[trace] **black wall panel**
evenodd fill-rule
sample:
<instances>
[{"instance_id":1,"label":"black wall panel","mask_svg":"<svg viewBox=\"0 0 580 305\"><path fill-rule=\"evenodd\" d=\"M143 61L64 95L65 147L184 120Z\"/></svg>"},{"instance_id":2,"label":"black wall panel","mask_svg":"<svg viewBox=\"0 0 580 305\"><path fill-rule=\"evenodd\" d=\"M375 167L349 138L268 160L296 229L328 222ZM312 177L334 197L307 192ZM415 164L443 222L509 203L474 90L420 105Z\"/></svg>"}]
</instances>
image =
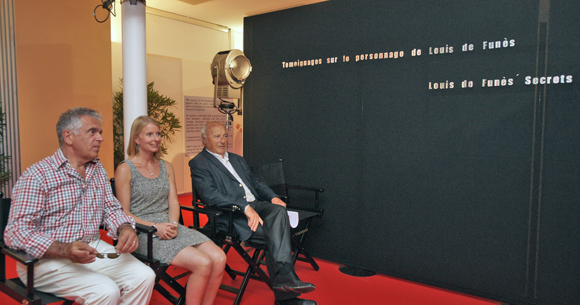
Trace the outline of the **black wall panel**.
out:
<instances>
[{"instance_id":1,"label":"black wall panel","mask_svg":"<svg viewBox=\"0 0 580 305\"><path fill-rule=\"evenodd\" d=\"M580 298L580 201L579 175L580 165L580 97L579 93L580 27L577 16L580 4L573 0L503 1L422 1L334 0L323 3L246 18L244 33L244 49L254 68L245 86L244 126L245 130L244 156L253 165L284 158L289 182L323 187L324 218L315 223L307 244L316 257L516 304L576 304ZM557 76L558 84L529 84L535 76ZM392 58L373 59L378 52ZM288 67L286 63L303 63L298 67Z\"/></svg>"}]
</instances>

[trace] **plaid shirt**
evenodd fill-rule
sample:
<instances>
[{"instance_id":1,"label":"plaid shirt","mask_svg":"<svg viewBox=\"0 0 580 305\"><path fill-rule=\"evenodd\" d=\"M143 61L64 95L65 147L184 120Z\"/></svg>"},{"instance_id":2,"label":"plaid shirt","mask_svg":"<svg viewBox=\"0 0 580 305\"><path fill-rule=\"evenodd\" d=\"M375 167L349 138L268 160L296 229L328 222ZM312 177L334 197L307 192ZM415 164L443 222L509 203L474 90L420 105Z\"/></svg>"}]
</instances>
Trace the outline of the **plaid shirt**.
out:
<instances>
[{"instance_id":1,"label":"plaid shirt","mask_svg":"<svg viewBox=\"0 0 580 305\"><path fill-rule=\"evenodd\" d=\"M41 258L53 242L71 243L75 241L90 242L99 239L99 226L104 223L110 237L116 238L117 231L121 224L126 223L134 224L134 220L125 214L118 200L113 196L107 174L98 158L87 163L85 180L72 167L59 148L54 155L46 158L27 169L18 180L12 192L12 201L9 219L4 236L7 246L22 250L36 257Z\"/></svg>"}]
</instances>

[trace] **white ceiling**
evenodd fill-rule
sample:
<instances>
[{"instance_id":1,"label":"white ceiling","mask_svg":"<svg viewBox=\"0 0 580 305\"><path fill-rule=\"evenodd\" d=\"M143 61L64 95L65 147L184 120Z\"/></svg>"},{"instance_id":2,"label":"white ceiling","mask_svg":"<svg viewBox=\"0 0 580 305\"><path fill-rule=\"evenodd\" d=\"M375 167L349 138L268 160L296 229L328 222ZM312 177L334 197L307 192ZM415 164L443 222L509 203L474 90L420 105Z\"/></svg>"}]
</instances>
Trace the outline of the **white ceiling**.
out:
<instances>
[{"instance_id":1,"label":"white ceiling","mask_svg":"<svg viewBox=\"0 0 580 305\"><path fill-rule=\"evenodd\" d=\"M146 0L147 7L153 8L196 19L227 27L238 32L243 32L243 18L246 17L280 10L326 1L328 0Z\"/></svg>"}]
</instances>

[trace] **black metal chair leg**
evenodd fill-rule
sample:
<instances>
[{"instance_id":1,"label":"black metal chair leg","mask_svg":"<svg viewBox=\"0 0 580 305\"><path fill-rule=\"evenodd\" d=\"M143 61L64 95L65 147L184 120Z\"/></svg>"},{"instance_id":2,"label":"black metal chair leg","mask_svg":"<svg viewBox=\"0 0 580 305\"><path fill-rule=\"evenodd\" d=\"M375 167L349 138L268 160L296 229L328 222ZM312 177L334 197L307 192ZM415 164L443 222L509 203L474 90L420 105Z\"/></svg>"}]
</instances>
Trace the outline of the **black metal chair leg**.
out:
<instances>
[{"instance_id":1,"label":"black metal chair leg","mask_svg":"<svg viewBox=\"0 0 580 305\"><path fill-rule=\"evenodd\" d=\"M241 245L233 242L232 246L240 255L249 266L253 269L253 273L257 273L258 277L264 282L271 288L272 288L272 284L269 277L264 271L258 264L255 260L255 258L251 257ZM256 255L256 252L254 252L254 255ZM255 250L258 251L258 249Z\"/></svg>"},{"instance_id":2,"label":"black metal chair leg","mask_svg":"<svg viewBox=\"0 0 580 305\"><path fill-rule=\"evenodd\" d=\"M302 260L308 262L312 266L315 271L318 271L320 267L319 266L306 249L299 244L297 243L300 243L293 238L295 237L292 237L292 242L296 245L296 249L293 255L293 261L295 264L296 260ZM301 258L297 256L301 253L304 257L305 258Z\"/></svg>"},{"instance_id":3,"label":"black metal chair leg","mask_svg":"<svg viewBox=\"0 0 580 305\"><path fill-rule=\"evenodd\" d=\"M310 254L303 246L303 240L308 229L309 223L310 225L311 218L306 221L306 222L303 230L295 234L291 237L292 243L297 247L293 254L293 263L295 264L297 260L305 261L311 264L311 265L316 272L320 269L318 265ZM304 258L300 258L299 255L301 252ZM299 239L295 238L300 235Z\"/></svg>"}]
</instances>

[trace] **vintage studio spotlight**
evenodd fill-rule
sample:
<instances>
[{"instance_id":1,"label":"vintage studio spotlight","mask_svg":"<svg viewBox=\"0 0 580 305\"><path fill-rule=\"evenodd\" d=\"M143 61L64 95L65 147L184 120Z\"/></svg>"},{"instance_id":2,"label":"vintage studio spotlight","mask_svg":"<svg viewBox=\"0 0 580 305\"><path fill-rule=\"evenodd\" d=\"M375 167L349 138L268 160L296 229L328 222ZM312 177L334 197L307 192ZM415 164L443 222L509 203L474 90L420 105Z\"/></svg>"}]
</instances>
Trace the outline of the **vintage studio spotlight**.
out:
<instances>
[{"instance_id":1,"label":"vintage studio spotlight","mask_svg":"<svg viewBox=\"0 0 580 305\"><path fill-rule=\"evenodd\" d=\"M252 69L250 61L241 50L233 49L232 50L224 51L217 53L212 62L211 69L214 87L214 106L221 112L227 115L227 121L226 128L233 120L232 114L238 112L241 116L243 101L243 86ZM238 99L238 106L236 107L235 103L222 99ZM220 101L218 103L218 97Z\"/></svg>"}]
</instances>

